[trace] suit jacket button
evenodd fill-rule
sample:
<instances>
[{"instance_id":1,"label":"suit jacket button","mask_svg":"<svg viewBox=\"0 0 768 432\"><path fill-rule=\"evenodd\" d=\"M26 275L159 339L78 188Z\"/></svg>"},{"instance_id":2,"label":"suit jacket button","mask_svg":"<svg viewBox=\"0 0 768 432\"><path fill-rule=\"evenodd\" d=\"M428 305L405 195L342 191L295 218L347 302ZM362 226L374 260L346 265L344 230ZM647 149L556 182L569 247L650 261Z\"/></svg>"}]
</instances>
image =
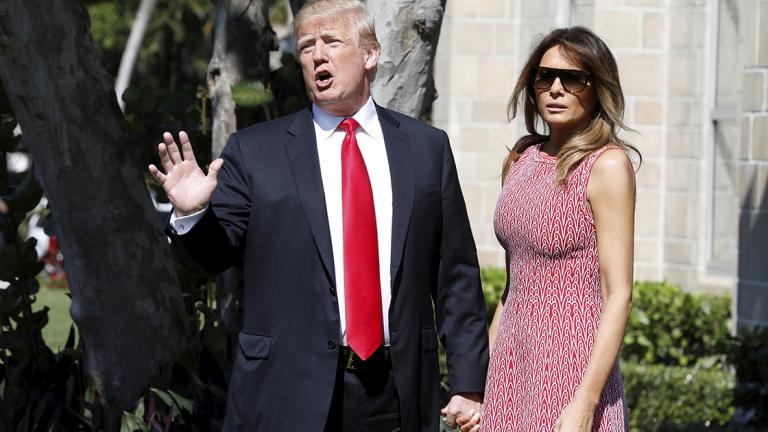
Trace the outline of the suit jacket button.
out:
<instances>
[{"instance_id":1,"label":"suit jacket button","mask_svg":"<svg viewBox=\"0 0 768 432\"><path fill-rule=\"evenodd\" d=\"M327 345L329 350L333 350L336 349L337 345L335 341L331 340L329 340Z\"/></svg>"},{"instance_id":2,"label":"suit jacket button","mask_svg":"<svg viewBox=\"0 0 768 432\"><path fill-rule=\"evenodd\" d=\"M336 296L336 291L334 287L330 285L329 290L332 296Z\"/></svg>"}]
</instances>

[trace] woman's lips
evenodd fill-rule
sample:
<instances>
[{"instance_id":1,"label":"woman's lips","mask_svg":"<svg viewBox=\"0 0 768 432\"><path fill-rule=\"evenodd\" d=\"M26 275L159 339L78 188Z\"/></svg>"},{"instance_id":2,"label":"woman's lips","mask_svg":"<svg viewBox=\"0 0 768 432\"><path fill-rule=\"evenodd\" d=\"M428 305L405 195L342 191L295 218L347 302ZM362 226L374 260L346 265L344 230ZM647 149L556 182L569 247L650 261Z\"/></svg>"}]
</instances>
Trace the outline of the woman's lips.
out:
<instances>
[{"instance_id":1,"label":"woman's lips","mask_svg":"<svg viewBox=\"0 0 768 432\"><path fill-rule=\"evenodd\" d=\"M548 104L545 106L548 112L553 114L557 113L561 113L567 109L567 106L559 104Z\"/></svg>"}]
</instances>

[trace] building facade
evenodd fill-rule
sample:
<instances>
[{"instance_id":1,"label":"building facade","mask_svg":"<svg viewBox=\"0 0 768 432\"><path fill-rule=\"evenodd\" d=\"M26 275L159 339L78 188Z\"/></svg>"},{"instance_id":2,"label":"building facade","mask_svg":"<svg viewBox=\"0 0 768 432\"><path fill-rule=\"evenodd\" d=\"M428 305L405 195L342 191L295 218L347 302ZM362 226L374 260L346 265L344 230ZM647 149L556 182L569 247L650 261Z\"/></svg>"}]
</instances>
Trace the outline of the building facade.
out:
<instances>
[{"instance_id":1,"label":"building facade","mask_svg":"<svg viewBox=\"0 0 768 432\"><path fill-rule=\"evenodd\" d=\"M434 107L433 122L450 134L482 265L504 266L504 255L495 238L492 217L501 182L500 169L507 150L525 130L520 120L507 121L507 102L521 68L537 38L560 26L583 25L592 29L608 43L617 59L626 102L625 121L638 132L622 136L640 150L644 159L638 172L635 249L635 279L640 280L667 280L688 290L732 293L739 324L768 323L768 103L768 0L448 0L435 65L435 78L439 95Z\"/></svg>"}]
</instances>

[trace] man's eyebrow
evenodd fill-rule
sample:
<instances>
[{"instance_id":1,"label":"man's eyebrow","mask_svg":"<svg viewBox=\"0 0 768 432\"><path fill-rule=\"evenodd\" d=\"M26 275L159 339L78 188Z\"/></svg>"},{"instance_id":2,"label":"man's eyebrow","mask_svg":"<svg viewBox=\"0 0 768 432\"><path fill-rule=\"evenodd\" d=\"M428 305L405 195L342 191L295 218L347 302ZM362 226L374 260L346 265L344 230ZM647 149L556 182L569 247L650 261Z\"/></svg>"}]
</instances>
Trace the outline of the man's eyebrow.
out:
<instances>
[{"instance_id":1,"label":"man's eyebrow","mask_svg":"<svg viewBox=\"0 0 768 432\"><path fill-rule=\"evenodd\" d=\"M322 29L321 30L313 34L302 37L298 40L297 45L301 45L309 40L313 40L317 38L327 38L344 39L342 34L336 31L330 29L326 30Z\"/></svg>"}]
</instances>

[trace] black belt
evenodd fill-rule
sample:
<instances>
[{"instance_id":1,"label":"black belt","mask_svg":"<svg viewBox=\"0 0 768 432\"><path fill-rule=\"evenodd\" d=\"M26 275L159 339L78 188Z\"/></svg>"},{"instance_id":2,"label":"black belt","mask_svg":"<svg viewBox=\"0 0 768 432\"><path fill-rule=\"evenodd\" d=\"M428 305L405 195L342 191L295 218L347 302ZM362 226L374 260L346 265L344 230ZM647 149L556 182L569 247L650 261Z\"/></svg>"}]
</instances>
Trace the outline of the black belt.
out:
<instances>
[{"instance_id":1,"label":"black belt","mask_svg":"<svg viewBox=\"0 0 768 432\"><path fill-rule=\"evenodd\" d=\"M379 347L368 359L363 360L347 346L341 346L341 364L347 371L375 371L373 370L387 371L391 370L391 357L390 348L385 346Z\"/></svg>"}]
</instances>

